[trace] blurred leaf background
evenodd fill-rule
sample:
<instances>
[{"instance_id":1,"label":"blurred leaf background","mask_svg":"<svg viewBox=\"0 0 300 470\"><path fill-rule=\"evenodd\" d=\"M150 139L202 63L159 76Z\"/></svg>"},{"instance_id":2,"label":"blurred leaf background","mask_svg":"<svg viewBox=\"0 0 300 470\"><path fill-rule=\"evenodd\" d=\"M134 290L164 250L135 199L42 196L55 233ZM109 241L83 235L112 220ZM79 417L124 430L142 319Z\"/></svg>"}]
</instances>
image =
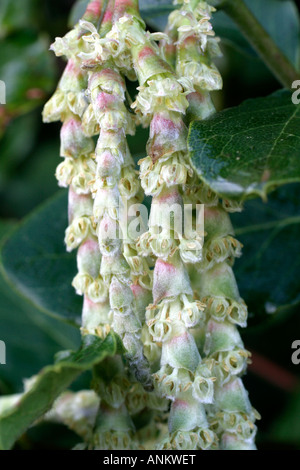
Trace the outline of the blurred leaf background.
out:
<instances>
[{"instance_id":1,"label":"blurred leaf background","mask_svg":"<svg viewBox=\"0 0 300 470\"><path fill-rule=\"evenodd\" d=\"M0 339L7 343L7 365L0 365L0 395L19 392L22 388L22 379L37 373L42 367L53 362L53 355L63 349L76 349L80 341L79 329L71 323L76 324L81 301L70 288L70 280L75 273L75 254L64 257L63 234L66 223L66 194L62 189L58 192L54 173L59 160L59 124L43 125L41 118L42 106L53 92L64 67L64 63L47 50L56 36L63 36L79 17L87 0L23 0L22 5L12 0L0 0L0 79L5 81L7 89L7 104L0 107L0 238L3 245L2 260L4 267L0 275ZM286 220L299 217L299 185L295 184L283 187L272 194L266 204L256 198L246 204L246 211L232 216L238 237L245 245L243 258L237 261L235 269L242 295L250 306L249 328L242 332L246 347L253 352L253 364L245 378L252 403L261 412L263 420L259 423L258 444L259 449L300 449L300 398L299 394L300 368L291 362L291 343L300 337L299 223L287 224ZM223 57L218 64L224 79L224 90L213 95L218 110L239 104L248 98L268 95L281 87L228 17L219 11L214 18L215 30L222 40ZM246 0L248 4L290 60L298 67L300 54L300 28L299 15L295 2L288 0ZM43 424L30 430L18 443L16 448L43 449L68 448L75 441L72 433L58 426ZM166 0L141 0L141 11L150 29L162 28L172 1ZM129 138L135 158L143 156L148 132L139 130L135 138ZM60 285L59 309L52 300ZM49 253L55 255L58 260L49 264ZM61 273L61 279L54 275L55 270ZM35 210L49 198L50 202ZM87 376L82 383L89 383Z\"/></svg>"}]
</instances>

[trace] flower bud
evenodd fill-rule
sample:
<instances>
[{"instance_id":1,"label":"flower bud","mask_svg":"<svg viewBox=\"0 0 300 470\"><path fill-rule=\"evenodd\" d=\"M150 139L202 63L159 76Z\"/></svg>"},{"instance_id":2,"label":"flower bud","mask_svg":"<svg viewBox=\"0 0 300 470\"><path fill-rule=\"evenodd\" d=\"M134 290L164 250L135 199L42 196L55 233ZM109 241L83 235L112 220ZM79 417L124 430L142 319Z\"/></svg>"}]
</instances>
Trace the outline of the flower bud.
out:
<instances>
[{"instance_id":1,"label":"flower bud","mask_svg":"<svg viewBox=\"0 0 300 470\"><path fill-rule=\"evenodd\" d=\"M117 309L113 310L113 318L112 327L115 332L122 337L125 334L138 334L141 328L141 323L135 315L130 307L126 309L122 308L118 311Z\"/></svg>"},{"instance_id":2,"label":"flower bud","mask_svg":"<svg viewBox=\"0 0 300 470\"><path fill-rule=\"evenodd\" d=\"M192 264L198 263L202 260L203 242L203 238L202 236L198 236L195 238L190 239L182 238L181 237L179 248L180 256L183 262L186 263L194 263Z\"/></svg>"},{"instance_id":3,"label":"flower bud","mask_svg":"<svg viewBox=\"0 0 300 470\"><path fill-rule=\"evenodd\" d=\"M113 150L107 149L97 148L96 152L97 168L97 177L101 179L110 177L114 177L115 179L119 178L121 170L121 163L123 163L119 161L119 153Z\"/></svg>"},{"instance_id":4,"label":"flower bud","mask_svg":"<svg viewBox=\"0 0 300 470\"><path fill-rule=\"evenodd\" d=\"M75 162L74 169L75 167L74 173L75 173L71 183L74 190L77 194L87 194L91 193L92 189L92 184L94 181L96 169L95 164L93 160L87 160L83 158Z\"/></svg>"},{"instance_id":5,"label":"flower bud","mask_svg":"<svg viewBox=\"0 0 300 470\"><path fill-rule=\"evenodd\" d=\"M122 169L121 176L121 178L118 186L121 196L128 200L129 199L133 198L136 196L140 189L140 183L137 176L136 171L129 167L125 167L127 168Z\"/></svg>"},{"instance_id":6,"label":"flower bud","mask_svg":"<svg viewBox=\"0 0 300 470\"><path fill-rule=\"evenodd\" d=\"M115 409L107 405L102 404L98 415L94 435L95 450L130 450L132 445L130 434L134 430L134 426L125 406L123 404L119 409Z\"/></svg>"},{"instance_id":7,"label":"flower bud","mask_svg":"<svg viewBox=\"0 0 300 470\"><path fill-rule=\"evenodd\" d=\"M219 421L219 425L221 429L221 433L223 431L235 434L242 438L246 440L253 440L256 434L257 428L254 423L255 419L254 413L248 416L244 413L232 412L230 413L221 411L216 414L216 419Z\"/></svg>"},{"instance_id":8,"label":"flower bud","mask_svg":"<svg viewBox=\"0 0 300 470\"><path fill-rule=\"evenodd\" d=\"M192 328L199 324L201 320L203 320L204 315L203 314L203 310L204 312L205 305L198 301L192 302L189 301L187 297L183 294L182 298L184 306L182 310L181 309L180 318L184 324L187 328Z\"/></svg>"},{"instance_id":9,"label":"flower bud","mask_svg":"<svg viewBox=\"0 0 300 470\"><path fill-rule=\"evenodd\" d=\"M65 94L61 90L57 89L52 97L48 101L45 105L43 111L43 122L48 123L62 120L63 118L69 111Z\"/></svg>"},{"instance_id":10,"label":"flower bud","mask_svg":"<svg viewBox=\"0 0 300 470\"><path fill-rule=\"evenodd\" d=\"M126 403L127 409L130 414L136 415L136 414L141 412L147 405L147 394L144 389L140 383L135 383L130 389L130 390L126 397Z\"/></svg>"},{"instance_id":11,"label":"flower bud","mask_svg":"<svg viewBox=\"0 0 300 470\"><path fill-rule=\"evenodd\" d=\"M127 166L134 165L134 162L130 154L129 148L126 140L125 135L124 129L121 129L116 132L108 129L101 129L99 138L97 143L96 152L96 157L98 162L98 156L101 156L102 152L106 151L110 151L118 162L118 163L124 167Z\"/></svg>"},{"instance_id":12,"label":"flower bud","mask_svg":"<svg viewBox=\"0 0 300 470\"><path fill-rule=\"evenodd\" d=\"M187 271L179 257L175 255L167 261L159 259L156 261L154 273L153 286L153 299L155 304L156 304L165 298L176 297L183 294L193 295Z\"/></svg>"},{"instance_id":13,"label":"flower bud","mask_svg":"<svg viewBox=\"0 0 300 470\"><path fill-rule=\"evenodd\" d=\"M151 233L149 232L145 232L139 237L136 244L137 252L142 256L146 257L152 254L152 251L150 243Z\"/></svg>"},{"instance_id":14,"label":"flower bud","mask_svg":"<svg viewBox=\"0 0 300 470\"><path fill-rule=\"evenodd\" d=\"M50 49L55 52L56 57L65 56L69 59L76 56L81 50L79 43L78 34L78 29L76 28L67 33L63 38L57 37L55 38L55 42L51 45Z\"/></svg>"},{"instance_id":15,"label":"flower bud","mask_svg":"<svg viewBox=\"0 0 300 470\"><path fill-rule=\"evenodd\" d=\"M235 326L228 322L220 323L212 319L210 319L207 325L206 330L206 338L204 347L204 351L206 355L211 355L217 352L224 351L230 351L236 348L243 348L244 346L240 334Z\"/></svg>"},{"instance_id":16,"label":"flower bud","mask_svg":"<svg viewBox=\"0 0 300 470\"><path fill-rule=\"evenodd\" d=\"M204 271L212 268L216 263L221 263L227 259L229 263L233 264L233 258L241 256L242 245L239 241L234 238L230 236L220 238L220 237L208 240L204 246L203 253L203 260L200 266L200 270Z\"/></svg>"},{"instance_id":17,"label":"flower bud","mask_svg":"<svg viewBox=\"0 0 300 470\"><path fill-rule=\"evenodd\" d=\"M98 134L99 134L100 128L99 123L98 123L94 113L93 105L89 104L85 110L82 117L82 127L84 134L88 137L92 137Z\"/></svg>"},{"instance_id":18,"label":"flower bud","mask_svg":"<svg viewBox=\"0 0 300 470\"><path fill-rule=\"evenodd\" d=\"M220 263L210 270L199 276L199 295L203 302L206 303L206 313L218 321L223 321L225 318L232 323L242 326L246 326L247 314L247 309L246 305L240 296L234 275L231 268L225 263Z\"/></svg>"},{"instance_id":19,"label":"flower bud","mask_svg":"<svg viewBox=\"0 0 300 470\"><path fill-rule=\"evenodd\" d=\"M78 217L80 218L75 218L66 230L65 237L65 243L67 247L67 251L71 251L76 248L86 239L91 237L95 235L95 231L90 217Z\"/></svg>"},{"instance_id":20,"label":"flower bud","mask_svg":"<svg viewBox=\"0 0 300 470\"><path fill-rule=\"evenodd\" d=\"M240 378L233 378L230 382L222 385L222 387L216 387L215 394L215 403L218 408L225 411L230 412L239 412L249 414L251 413L252 409L248 396L248 393L245 388Z\"/></svg>"},{"instance_id":21,"label":"flower bud","mask_svg":"<svg viewBox=\"0 0 300 470\"><path fill-rule=\"evenodd\" d=\"M162 349L162 353L161 364L163 365L167 364L174 368L183 368L194 372L198 365L201 359L193 337L190 333L185 332L172 337L172 339L168 341L163 343Z\"/></svg>"},{"instance_id":22,"label":"flower bud","mask_svg":"<svg viewBox=\"0 0 300 470\"><path fill-rule=\"evenodd\" d=\"M106 213L111 219L118 220L120 198L119 197L119 192L117 187L113 188L114 189L108 188L98 189L95 196L94 203L93 214L96 221L99 221Z\"/></svg>"},{"instance_id":23,"label":"flower bud","mask_svg":"<svg viewBox=\"0 0 300 470\"><path fill-rule=\"evenodd\" d=\"M173 332L172 325L170 319L156 319L154 320L148 320L147 324L149 328L149 332L151 336L155 342L162 342L169 341L172 337Z\"/></svg>"},{"instance_id":24,"label":"flower bud","mask_svg":"<svg viewBox=\"0 0 300 470\"><path fill-rule=\"evenodd\" d=\"M108 256L104 255L102 257L101 267L100 272L103 278L108 281L112 275L116 275L120 278L128 279L128 277L130 274L130 270L129 266L127 262L121 253L112 256Z\"/></svg>"},{"instance_id":25,"label":"flower bud","mask_svg":"<svg viewBox=\"0 0 300 470\"><path fill-rule=\"evenodd\" d=\"M175 400L172 404L170 413L169 424L169 431L171 434L180 431L191 431L197 428L208 428L208 425L206 417L205 410L204 406L192 397L190 393L185 393L183 398L179 398Z\"/></svg>"},{"instance_id":26,"label":"flower bud","mask_svg":"<svg viewBox=\"0 0 300 470\"><path fill-rule=\"evenodd\" d=\"M177 245L176 241L172 238L170 238L170 230L166 230L157 235L153 234L150 238L150 243L151 251L155 256L164 260L167 260L168 258L173 256L177 249Z\"/></svg>"},{"instance_id":27,"label":"flower bud","mask_svg":"<svg viewBox=\"0 0 300 470\"><path fill-rule=\"evenodd\" d=\"M215 377L212 376L212 370L204 363L199 364L196 370L194 379L192 387L192 394L194 398L202 403L208 404L213 402L214 394L214 385Z\"/></svg>"},{"instance_id":28,"label":"flower bud","mask_svg":"<svg viewBox=\"0 0 300 470\"><path fill-rule=\"evenodd\" d=\"M168 187L178 185L182 185L186 184L188 177L192 175L192 170L190 166L186 163L180 163L180 159L181 153L175 153L171 158L164 163L161 164L160 177L160 185L164 184Z\"/></svg>"},{"instance_id":29,"label":"flower bud","mask_svg":"<svg viewBox=\"0 0 300 470\"><path fill-rule=\"evenodd\" d=\"M186 151L187 146L186 142L187 136L187 129L184 123L178 113L165 111L160 111L155 114L151 122L150 129L150 138L147 144L147 152L154 163L162 157L169 156L176 152Z\"/></svg>"},{"instance_id":30,"label":"flower bud","mask_svg":"<svg viewBox=\"0 0 300 470\"><path fill-rule=\"evenodd\" d=\"M102 303L96 303L94 302L85 295L84 300L82 316L82 331L86 334L94 334L97 332L97 328L101 325L109 325L108 315L110 308L108 301L106 300Z\"/></svg>"},{"instance_id":31,"label":"flower bud","mask_svg":"<svg viewBox=\"0 0 300 470\"><path fill-rule=\"evenodd\" d=\"M193 61L192 55L190 55L188 50L191 46L190 41L191 37L190 36L188 46L185 41L183 45L183 49L185 57L180 64L179 60L176 69L178 76L183 76L189 79L194 85L195 89L199 88L206 91L220 90L223 86L222 78L217 68L213 63L208 63L207 57L201 57L201 55L196 52L197 56Z\"/></svg>"},{"instance_id":32,"label":"flower bud","mask_svg":"<svg viewBox=\"0 0 300 470\"><path fill-rule=\"evenodd\" d=\"M174 369L168 365L163 365L158 372L156 372L153 376L156 382L156 386L159 392L159 394L169 399L174 400L181 392L185 392L191 388L193 380L193 376L191 372L185 369Z\"/></svg>"},{"instance_id":33,"label":"flower bud","mask_svg":"<svg viewBox=\"0 0 300 470\"><path fill-rule=\"evenodd\" d=\"M117 71L110 68L103 68L98 72L94 72L90 74L89 79L88 87L91 93L96 89L101 90L110 96L113 101L123 102L125 98L126 86L124 80L121 76ZM108 96L107 99L111 99Z\"/></svg>"},{"instance_id":34,"label":"flower bud","mask_svg":"<svg viewBox=\"0 0 300 470\"><path fill-rule=\"evenodd\" d=\"M143 116L151 116L163 110L173 111L177 113L185 114L188 104L186 97L186 95L194 90L189 80L183 79L177 79L174 77L170 77L166 78L160 78L156 80L149 80L146 87L141 87L135 103L133 103L132 107L137 109Z\"/></svg>"},{"instance_id":35,"label":"flower bud","mask_svg":"<svg viewBox=\"0 0 300 470\"><path fill-rule=\"evenodd\" d=\"M115 409L120 408L125 401L126 395L128 392L130 386L130 382L128 381L126 377L116 375L111 381L107 383L103 380L97 380L97 386L96 384L97 393L101 398L102 401L106 403L111 407Z\"/></svg>"},{"instance_id":36,"label":"flower bud","mask_svg":"<svg viewBox=\"0 0 300 470\"><path fill-rule=\"evenodd\" d=\"M55 175L58 181L59 186L65 188L67 188L72 182L73 178L76 173L75 166L73 159L69 158L66 158L63 162L58 165L56 171ZM76 192L78 191L74 188Z\"/></svg>"},{"instance_id":37,"label":"flower bud","mask_svg":"<svg viewBox=\"0 0 300 470\"><path fill-rule=\"evenodd\" d=\"M217 207L205 207L204 217L205 219L205 230L207 233L207 240L211 240L212 238L223 237L230 235L234 235L234 230L230 218L226 212L219 206Z\"/></svg>"},{"instance_id":38,"label":"flower bud","mask_svg":"<svg viewBox=\"0 0 300 470\"><path fill-rule=\"evenodd\" d=\"M130 286L133 294L134 300L133 299L134 305L134 310L136 313L142 324L145 320L145 314L147 306L151 303L152 299L152 295L151 290L145 288L138 284L133 284Z\"/></svg>"},{"instance_id":39,"label":"flower bud","mask_svg":"<svg viewBox=\"0 0 300 470\"><path fill-rule=\"evenodd\" d=\"M161 349L157 343L155 343L150 335L149 331L148 326L144 324L142 327L141 338L141 340L144 346L144 354L150 364L156 363L159 359L161 354Z\"/></svg>"},{"instance_id":40,"label":"flower bud","mask_svg":"<svg viewBox=\"0 0 300 470\"><path fill-rule=\"evenodd\" d=\"M78 195L71 186L70 187L68 195L68 215L70 224L78 218L84 217L88 217L92 216L93 212L93 203L92 199L90 195L82 195L84 194Z\"/></svg>"},{"instance_id":41,"label":"flower bud","mask_svg":"<svg viewBox=\"0 0 300 470\"><path fill-rule=\"evenodd\" d=\"M69 60L55 93L46 104L43 111L43 118L44 122L50 122L62 120L63 121L65 117L71 113L75 114L81 117L87 107L87 101L82 90L86 89L86 74L83 72L75 61Z\"/></svg>"},{"instance_id":42,"label":"flower bud","mask_svg":"<svg viewBox=\"0 0 300 470\"><path fill-rule=\"evenodd\" d=\"M63 125L61 131L61 142L60 155L63 157L77 158L83 156L83 155L87 156L94 151L94 144L92 139L84 135L82 130L81 123L80 119L74 115L66 120Z\"/></svg>"},{"instance_id":43,"label":"flower bud","mask_svg":"<svg viewBox=\"0 0 300 470\"><path fill-rule=\"evenodd\" d=\"M187 99L189 104L187 111L186 116L187 121L190 122L196 120L201 120L205 119L209 117L215 113L215 108L211 99L209 92L202 90L201 91L197 90L197 91L191 93L187 95Z\"/></svg>"},{"instance_id":44,"label":"flower bud","mask_svg":"<svg viewBox=\"0 0 300 470\"><path fill-rule=\"evenodd\" d=\"M121 251L122 244L122 240L120 239L120 235L119 231L120 231L118 222L114 219L111 219L106 213L97 227L97 234L99 242L100 251L102 255L107 256L113 256Z\"/></svg>"},{"instance_id":45,"label":"flower bud","mask_svg":"<svg viewBox=\"0 0 300 470\"><path fill-rule=\"evenodd\" d=\"M129 286L123 283L115 276L113 276L110 286L110 300L112 309L118 309L121 311L130 307L134 299L133 294Z\"/></svg>"},{"instance_id":46,"label":"flower bud","mask_svg":"<svg viewBox=\"0 0 300 470\"><path fill-rule=\"evenodd\" d=\"M72 285L75 289L77 294L79 295L83 295L83 294L88 292L88 287L92 284L93 280L93 278L87 274L77 274L74 278L72 282Z\"/></svg>"},{"instance_id":47,"label":"flower bud","mask_svg":"<svg viewBox=\"0 0 300 470\"><path fill-rule=\"evenodd\" d=\"M138 43L132 47L132 54L135 71L140 85L143 85L156 75L173 74L172 70L160 57L157 50L149 41L144 40L144 43ZM138 29L137 32L138 35Z\"/></svg>"},{"instance_id":48,"label":"flower bud","mask_svg":"<svg viewBox=\"0 0 300 470\"><path fill-rule=\"evenodd\" d=\"M72 186L73 190L78 194L89 194L92 188L91 185L94 180L95 176L96 168L95 163L92 159L88 159L84 157L81 157L75 160L71 158L67 158L60 164L58 166L56 170L56 177L58 181L59 186L62 187Z\"/></svg>"},{"instance_id":49,"label":"flower bud","mask_svg":"<svg viewBox=\"0 0 300 470\"><path fill-rule=\"evenodd\" d=\"M86 292L88 296L92 301L97 303L101 303L105 301L108 295L108 291L106 282L105 281L102 277L103 276L98 276L88 287L87 292Z\"/></svg>"},{"instance_id":50,"label":"flower bud","mask_svg":"<svg viewBox=\"0 0 300 470\"><path fill-rule=\"evenodd\" d=\"M97 240L93 238L91 238L82 243L78 250L77 255L77 266L79 273L84 274L89 274L93 278L99 277L101 258L98 245Z\"/></svg>"}]
</instances>

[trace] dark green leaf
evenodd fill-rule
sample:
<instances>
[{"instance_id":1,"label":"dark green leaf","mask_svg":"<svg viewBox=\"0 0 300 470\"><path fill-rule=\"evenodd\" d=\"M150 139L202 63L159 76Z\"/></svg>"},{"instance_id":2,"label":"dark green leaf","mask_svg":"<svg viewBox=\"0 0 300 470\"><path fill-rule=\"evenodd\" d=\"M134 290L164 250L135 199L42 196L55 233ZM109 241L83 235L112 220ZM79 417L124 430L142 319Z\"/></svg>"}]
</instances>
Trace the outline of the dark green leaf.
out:
<instances>
[{"instance_id":1,"label":"dark green leaf","mask_svg":"<svg viewBox=\"0 0 300 470\"><path fill-rule=\"evenodd\" d=\"M196 121L191 124L188 141L192 164L201 178L216 192L222 196L232 198L245 198L249 196L258 195L265 199L267 193L275 187L287 183L300 181L300 135L299 131L300 117L300 107L293 104L291 100L291 94L287 91L280 91L266 98L248 100L238 107L228 109L219 113L204 121Z\"/></svg>"},{"instance_id":2,"label":"dark green leaf","mask_svg":"<svg viewBox=\"0 0 300 470\"><path fill-rule=\"evenodd\" d=\"M54 365L45 367L37 376L33 385L22 397L15 407L10 409L0 416L0 450L7 450L11 448L15 442L27 428L50 409L55 399L83 372L90 369L108 356L114 355L117 353L119 345L117 337L113 334L109 334L104 341L94 336L87 337L85 342L79 351L68 356L67 359L59 362Z\"/></svg>"},{"instance_id":3,"label":"dark green leaf","mask_svg":"<svg viewBox=\"0 0 300 470\"><path fill-rule=\"evenodd\" d=\"M67 225L67 191L60 191L56 196L32 214L24 221L4 244L2 251L2 264L6 275L14 287L33 303L37 307L43 311L55 317L76 325L80 323L82 299L76 295L71 285L72 280L76 273L76 258L75 254L66 253L64 243L64 232Z\"/></svg>"},{"instance_id":4,"label":"dark green leaf","mask_svg":"<svg viewBox=\"0 0 300 470\"><path fill-rule=\"evenodd\" d=\"M236 230L236 236L244 245L242 257L236 261L234 268L241 294L249 306L250 317L255 315L254 321L256 322L266 318L267 313L270 319L274 314L284 313L289 307L294 307L300 303L300 280L299 276L300 268L299 235L300 231L300 184L283 186L272 194L267 204L258 199L247 202L244 211L240 214L236 214L232 217Z\"/></svg>"},{"instance_id":5,"label":"dark green leaf","mask_svg":"<svg viewBox=\"0 0 300 470\"><path fill-rule=\"evenodd\" d=\"M55 353L62 348L72 348L77 347L79 340L79 331L67 325L62 324L56 320L44 315L12 290L6 282L0 273L0 322L1 326L0 339L6 343L6 365L0 365L0 396L2 391L1 382L7 384L9 391L14 393L20 391L22 387L22 380L26 377L31 376L44 366L51 361ZM14 222L0 221L0 240L9 235L15 224Z\"/></svg>"}]
</instances>

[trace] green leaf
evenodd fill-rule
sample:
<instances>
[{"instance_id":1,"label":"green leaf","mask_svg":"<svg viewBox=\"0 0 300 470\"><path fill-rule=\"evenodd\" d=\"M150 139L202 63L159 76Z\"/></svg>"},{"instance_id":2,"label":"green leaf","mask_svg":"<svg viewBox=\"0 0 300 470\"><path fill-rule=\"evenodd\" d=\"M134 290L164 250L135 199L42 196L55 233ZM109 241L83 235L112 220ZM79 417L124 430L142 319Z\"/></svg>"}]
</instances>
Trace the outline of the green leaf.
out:
<instances>
[{"instance_id":1,"label":"green leaf","mask_svg":"<svg viewBox=\"0 0 300 470\"><path fill-rule=\"evenodd\" d=\"M103 360L108 356L114 355L118 352L119 344L118 338L113 334L109 334L104 341L94 336L87 336L80 350L71 354L65 359L53 365L45 367L37 376L32 387L26 392L15 406L0 416L0 450L10 450L17 439L25 432L27 428L50 409L55 399L83 372L90 369L95 365Z\"/></svg>"},{"instance_id":2,"label":"green leaf","mask_svg":"<svg viewBox=\"0 0 300 470\"><path fill-rule=\"evenodd\" d=\"M277 317L281 312L284 316L287 310L297 306L300 302L300 280L299 276L300 266L299 238L300 228L300 184L283 186L271 195L269 201L265 203L258 199L247 202L243 213L233 214L232 218L235 228L236 236L244 245L242 257L236 261L234 269L241 295L245 300L249 308L251 322L257 323L267 318Z\"/></svg>"},{"instance_id":3,"label":"green leaf","mask_svg":"<svg viewBox=\"0 0 300 470\"><path fill-rule=\"evenodd\" d=\"M223 197L245 199L246 197L258 195L265 199L268 192L280 185L300 181L300 136L299 132L300 116L300 107L292 104L290 92L283 90L268 97L244 101L243 105L225 110L204 121L196 121L191 124L188 141L192 164L200 177L209 187Z\"/></svg>"},{"instance_id":4,"label":"green leaf","mask_svg":"<svg viewBox=\"0 0 300 470\"><path fill-rule=\"evenodd\" d=\"M76 273L76 253L66 253L64 243L64 232L68 224L67 219L67 192L61 189L56 196L38 209L25 220L8 239L2 249L2 265L5 273L12 286L27 298L38 308L56 318L61 319L74 325L80 325L82 302L81 297L77 296L71 285L72 280Z\"/></svg>"},{"instance_id":5,"label":"green leaf","mask_svg":"<svg viewBox=\"0 0 300 470\"><path fill-rule=\"evenodd\" d=\"M6 365L0 365L0 393L17 392L21 391L23 378L31 376L44 366L51 361L55 353L60 349L77 347L80 337L78 329L73 328L47 316L43 315L36 309L13 291L0 273L0 318L1 324L0 339L6 343ZM0 241L8 236L16 224L15 222L0 220ZM2 387L3 383L7 385Z\"/></svg>"}]
</instances>

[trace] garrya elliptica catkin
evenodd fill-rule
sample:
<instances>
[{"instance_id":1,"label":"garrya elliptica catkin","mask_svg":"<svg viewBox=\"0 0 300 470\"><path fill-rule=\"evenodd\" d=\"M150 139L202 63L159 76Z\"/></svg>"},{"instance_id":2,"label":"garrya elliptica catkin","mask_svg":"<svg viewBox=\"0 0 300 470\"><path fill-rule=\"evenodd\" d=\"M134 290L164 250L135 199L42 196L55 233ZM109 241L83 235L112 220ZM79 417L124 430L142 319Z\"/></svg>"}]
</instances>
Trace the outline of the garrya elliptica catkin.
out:
<instances>
[{"instance_id":1,"label":"garrya elliptica catkin","mask_svg":"<svg viewBox=\"0 0 300 470\"><path fill-rule=\"evenodd\" d=\"M57 38L52 48L58 56L66 56L68 63L55 93L44 109L44 122L62 120L61 155L65 160L57 167L56 175L60 186L69 188L69 221L65 241L69 251L77 248L78 273L72 281L77 293L84 296L82 319L82 335L93 334L103 338L112 330L120 336L126 351L124 361L120 355L107 361L94 370L94 388L97 395L77 395L90 407L99 401L92 432L89 422L86 431L80 433L85 441L81 448L114 449L146 448L191 450L210 449L254 449L256 411L252 408L240 377L245 372L250 353L245 349L237 328L246 326L247 308L240 296L232 269L234 259L241 255L242 245L235 239L229 213L241 209L235 202L222 200L199 180L189 160L187 144L188 124L195 119L205 119L215 111L210 92L222 89L222 77L212 61L221 54L210 20L214 10L207 2L198 0L177 0L177 7L170 15L165 33L149 33L139 13L138 0L90 1L82 20L63 38ZM135 135L136 124L150 128L145 158L140 159L138 172L130 153L126 135ZM140 233L131 233L127 214L143 203L145 195L153 198L147 227ZM73 395L57 404L54 413L61 409L60 420L80 429L81 420L72 419ZM151 409L151 417L144 429L136 429L132 416ZM126 87L126 80L138 81L137 94L133 103ZM188 224L184 215L187 206L193 222ZM198 205L205 208L199 213L194 210ZM164 422L169 405L168 426Z\"/></svg>"}]
</instances>

